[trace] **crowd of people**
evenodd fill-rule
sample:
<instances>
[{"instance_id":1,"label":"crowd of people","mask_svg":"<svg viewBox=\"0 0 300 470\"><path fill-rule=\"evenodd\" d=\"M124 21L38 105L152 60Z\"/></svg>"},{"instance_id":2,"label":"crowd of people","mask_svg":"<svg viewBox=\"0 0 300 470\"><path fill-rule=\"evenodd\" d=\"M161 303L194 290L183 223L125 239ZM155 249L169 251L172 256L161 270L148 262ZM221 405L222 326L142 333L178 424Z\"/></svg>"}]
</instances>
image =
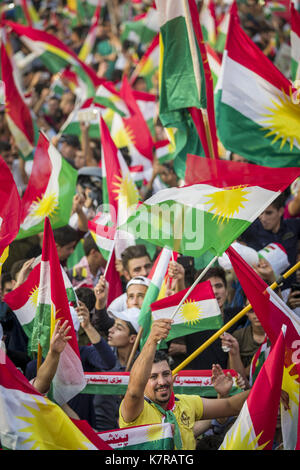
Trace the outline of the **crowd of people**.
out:
<instances>
[{"instance_id":1,"label":"crowd of people","mask_svg":"<svg viewBox=\"0 0 300 470\"><path fill-rule=\"evenodd\" d=\"M149 273L160 251L158 247L150 253L147 245L142 243L127 247L115 264L122 283L123 294L108 305L109 285L105 278L106 260L88 230L88 221L94 217L102 201L101 140L89 137L89 123L80 123L80 136L61 134L60 130L75 106L77 96L66 86L60 95L53 88L55 77L38 58L29 58L30 52L18 38L12 34L14 54L27 104L34 119L63 156L78 172L78 183L69 224L53 231L59 259L69 278L78 299L77 305L71 313L77 336L83 368L87 372L111 371L118 372L127 370L128 362L133 352L129 385L125 396L79 394L64 406L65 413L74 418L85 419L98 432L124 427L161 422L163 418L173 424L175 446L180 449L218 449L228 428L234 421L251 389L250 370L251 360L267 337L254 311L250 311L184 368L191 370L212 370L212 382L219 397L211 399L173 394L172 370L212 336L215 330L202 331L172 340L163 351L157 351L158 342L167 338L173 322L167 319L154 321L149 337L143 347L135 349L139 329L138 316L150 284ZM300 213L300 191L296 183L269 206L235 243L241 256L250 263L265 282L270 285L285 271L299 260ZM103 1L101 18L94 47L88 60L97 76L113 82L117 89L123 75L130 75L145 51L141 45L122 37L124 23L147 11L152 1L132 2L128 0ZM0 335L8 356L42 394L48 392L60 355L68 340L69 326L57 324L50 345L49 353L37 371L36 359L29 355L27 337L13 311L2 299L0 306ZM237 3L243 29L285 75L290 78L289 21L282 16L274 14L261 1L248 0ZM25 281L42 252L43 233L11 242L9 256L2 268L1 283L1 299ZM224 325L248 304L245 295L228 259L222 256L200 281L210 281L221 312ZM90 20L74 26L63 12L69 2L32 0L45 31L56 36L78 55L87 35ZM26 189L32 167L32 160L26 161L22 158L7 122L4 103L0 110L0 154L10 168L21 197ZM179 255L177 260L169 263L168 274L173 281L165 295L171 295L191 286L205 266L205 259ZM172 160L161 164L154 154L152 177L140 189L140 200L145 200L161 188L176 187L184 183L177 176ZM291 309L300 317L300 272L295 272L281 287L279 294ZM134 89L155 94L158 103L158 72L152 77L152 87L140 76L132 85ZM228 368L237 371L241 392L229 397L233 379L223 372ZM157 114L154 125L156 141L167 137ZM224 150L221 157L244 162L244 157ZM229 4L220 0L215 2L217 14L228 10ZM262 251L272 243L277 248L270 258ZM14 9L6 8L6 18L16 20ZM279 430L272 447L280 448L282 441ZM127 148L120 148L125 159L130 165L130 155ZM75 261L74 253L82 253Z\"/></svg>"}]
</instances>

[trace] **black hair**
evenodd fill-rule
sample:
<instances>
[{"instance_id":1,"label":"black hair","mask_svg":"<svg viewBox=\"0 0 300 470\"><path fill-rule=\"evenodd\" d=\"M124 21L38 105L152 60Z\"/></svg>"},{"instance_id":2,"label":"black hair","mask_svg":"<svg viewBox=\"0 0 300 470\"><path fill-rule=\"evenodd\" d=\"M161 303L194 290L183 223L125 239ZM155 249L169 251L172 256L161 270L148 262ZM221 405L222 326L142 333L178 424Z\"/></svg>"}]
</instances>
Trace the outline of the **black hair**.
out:
<instances>
[{"instance_id":1,"label":"black hair","mask_svg":"<svg viewBox=\"0 0 300 470\"><path fill-rule=\"evenodd\" d=\"M216 267L211 267L206 273L201 280L201 282L207 281L208 280L213 277L216 277L221 278L225 286L226 289L227 287L227 282L225 270L222 267L218 266L214 266ZM201 270L196 273L196 277L200 276L198 275L204 270Z\"/></svg>"},{"instance_id":2,"label":"black hair","mask_svg":"<svg viewBox=\"0 0 300 470\"><path fill-rule=\"evenodd\" d=\"M11 150L11 146L9 142L0 141L0 154L3 151L9 151Z\"/></svg>"},{"instance_id":3,"label":"black hair","mask_svg":"<svg viewBox=\"0 0 300 470\"><path fill-rule=\"evenodd\" d=\"M70 243L75 241L77 242L79 237L78 232L72 227L68 225L61 227L53 230L54 239L57 244L61 247L62 247Z\"/></svg>"},{"instance_id":4,"label":"black hair","mask_svg":"<svg viewBox=\"0 0 300 470\"><path fill-rule=\"evenodd\" d=\"M83 249L86 257L87 256L88 256L93 249L97 251L99 251L98 247L91 234L89 232L84 238L83 245Z\"/></svg>"},{"instance_id":5,"label":"black hair","mask_svg":"<svg viewBox=\"0 0 300 470\"><path fill-rule=\"evenodd\" d=\"M5 272L7 273L2 273L1 278L1 290L3 291L4 288L6 283L9 282L11 282L13 280L12 276L10 272Z\"/></svg>"},{"instance_id":6,"label":"black hair","mask_svg":"<svg viewBox=\"0 0 300 470\"><path fill-rule=\"evenodd\" d=\"M137 332L130 321L127 321L125 320L127 327L128 325L129 330L129 334L132 335L136 335L137 333Z\"/></svg>"},{"instance_id":7,"label":"black hair","mask_svg":"<svg viewBox=\"0 0 300 470\"><path fill-rule=\"evenodd\" d=\"M270 205L274 207L278 210L283 207L285 206L286 198L285 194L283 193L281 193Z\"/></svg>"},{"instance_id":8,"label":"black hair","mask_svg":"<svg viewBox=\"0 0 300 470\"><path fill-rule=\"evenodd\" d=\"M90 312L94 309L96 302L96 298L94 293L93 290L87 287L78 287L80 288L74 290L76 294L78 299L84 303Z\"/></svg>"},{"instance_id":9,"label":"black hair","mask_svg":"<svg viewBox=\"0 0 300 470\"><path fill-rule=\"evenodd\" d=\"M164 361L165 361L170 365L169 361L169 357L167 353L163 350L156 350L154 358L153 363L158 363Z\"/></svg>"},{"instance_id":10,"label":"black hair","mask_svg":"<svg viewBox=\"0 0 300 470\"><path fill-rule=\"evenodd\" d=\"M124 270L128 270L128 263L131 259L140 258L146 256L150 257L145 246L146 245L133 245L126 248L121 255L122 262Z\"/></svg>"}]
</instances>

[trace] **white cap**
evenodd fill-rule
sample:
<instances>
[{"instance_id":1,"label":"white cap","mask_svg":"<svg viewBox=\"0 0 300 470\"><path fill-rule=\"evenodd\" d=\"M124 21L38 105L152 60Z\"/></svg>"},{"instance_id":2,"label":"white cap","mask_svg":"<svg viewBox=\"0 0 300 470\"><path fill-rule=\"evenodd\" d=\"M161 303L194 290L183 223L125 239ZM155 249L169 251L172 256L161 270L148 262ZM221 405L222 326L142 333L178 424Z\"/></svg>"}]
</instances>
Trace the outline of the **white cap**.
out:
<instances>
[{"instance_id":1,"label":"white cap","mask_svg":"<svg viewBox=\"0 0 300 470\"><path fill-rule=\"evenodd\" d=\"M287 254L284 248L281 244L275 243L271 243L265 247L258 252L259 255L269 262L276 276L278 276L286 270L290 265Z\"/></svg>"},{"instance_id":2,"label":"white cap","mask_svg":"<svg viewBox=\"0 0 300 470\"><path fill-rule=\"evenodd\" d=\"M238 242L233 242L231 246L234 248L243 259L245 261L250 265L254 265L258 263L259 261L259 256L257 252L253 249ZM218 258L218 262L221 267L225 270L231 270L232 268L231 262L230 262L229 258L225 252L221 257Z\"/></svg>"},{"instance_id":3,"label":"white cap","mask_svg":"<svg viewBox=\"0 0 300 470\"><path fill-rule=\"evenodd\" d=\"M127 309L120 312L115 312L114 315L115 317L125 321L132 323L131 324L137 333L138 332L140 328L140 326L138 322L138 318L141 310L135 307L133 307Z\"/></svg>"},{"instance_id":4,"label":"white cap","mask_svg":"<svg viewBox=\"0 0 300 470\"><path fill-rule=\"evenodd\" d=\"M134 277L128 282L126 286L126 290L127 290L129 286L134 285L143 285L147 287L149 287L149 286L151 282L149 279L143 276L137 276L135 277Z\"/></svg>"}]
</instances>

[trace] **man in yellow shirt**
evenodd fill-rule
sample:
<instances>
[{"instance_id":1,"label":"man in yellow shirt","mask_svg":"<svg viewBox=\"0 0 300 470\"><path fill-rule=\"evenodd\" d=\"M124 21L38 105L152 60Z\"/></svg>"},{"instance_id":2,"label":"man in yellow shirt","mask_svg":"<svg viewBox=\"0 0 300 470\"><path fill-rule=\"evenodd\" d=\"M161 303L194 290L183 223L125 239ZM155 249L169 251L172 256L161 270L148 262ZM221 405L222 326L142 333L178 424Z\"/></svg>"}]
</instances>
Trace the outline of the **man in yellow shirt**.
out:
<instances>
[{"instance_id":1,"label":"man in yellow shirt","mask_svg":"<svg viewBox=\"0 0 300 470\"><path fill-rule=\"evenodd\" d=\"M249 390L227 398L217 399L209 399L191 395L183 395L175 396L173 392L173 385L174 379L166 355L161 351L156 351L158 342L167 338L173 321L169 319L161 319L153 322L151 331L147 340L131 370L130 379L126 393L120 407L120 417L119 422L120 428L126 427L165 422L171 422L174 426L174 442L176 450L194 450L196 445L193 429L195 421L233 416L237 416L249 393Z\"/></svg>"}]
</instances>

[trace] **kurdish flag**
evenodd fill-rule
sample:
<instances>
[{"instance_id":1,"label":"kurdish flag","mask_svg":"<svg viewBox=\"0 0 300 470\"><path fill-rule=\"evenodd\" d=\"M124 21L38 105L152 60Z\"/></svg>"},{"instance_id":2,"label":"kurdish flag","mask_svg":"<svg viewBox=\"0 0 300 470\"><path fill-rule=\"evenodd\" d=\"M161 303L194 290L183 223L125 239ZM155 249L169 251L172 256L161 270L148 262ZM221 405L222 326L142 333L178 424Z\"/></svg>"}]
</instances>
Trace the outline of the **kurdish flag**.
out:
<instances>
[{"instance_id":1,"label":"kurdish flag","mask_svg":"<svg viewBox=\"0 0 300 470\"><path fill-rule=\"evenodd\" d=\"M24 376L14 365L7 356L4 361L0 361L0 439L3 448L11 450L98 450L67 416L60 407L38 392L27 380Z\"/></svg>"},{"instance_id":2,"label":"kurdish flag","mask_svg":"<svg viewBox=\"0 0 300 470\"><path fill-rule=\"evenodd\" d=\"M190 186L168 188L159 191L140 205L121 228L131 233L136 237L146 240L158 246L165 246L174 251L190 256L199 256L207 252L213 256L221 256L226 249L260 214L283 190L293 182L300 172L300 168L287 168L275 169L237 162L231 162L193 156L194 164L191 168L189 163Z\"/></svg>"},{"instance_id":3,"label":"kurdish flag","mask_svg":"<svg viewBox=\"0 0 300 470\"><path fill-rule=\"evenodd\" d=\"M146 81L147 87L149 91L154 88L154 84L152 80L153 75L158 72L159 62L159 34L157 34L140 60L136 66L130 78L130 84L133 85L135 81L138 77L144 77Z\"/></svg>"},{"instance_id":4,"label":"kurdish flag","mask_svg":"<svg viewBox=\"0 0 300 470\"><path fill-rule=\"evenodd\" d=\"M291 83L274 65L253 42L241 28L237 15L232 12L230 20L226 46L223 56L221 75L215 92L216 110L216 119L219 138L226 149L236 152L253 162L267 166L278 167L298 166L300 162L300 107L293 99L293 91Z\"/></svg>"},{"instance_id":5,"label":"kurdish flag","mask_svg":"<svg viewBox=\"0 0 300 470\"><path fill-rule=\"evenodd\" d=\"M150 6L146 12L133 18L133 21L127 21L122 24L120 37L121 41L128 40L132 42L137 46L138 46L144 50L152 40L159 30L158 19L158 13L155 7Z\"/></svg>"},{"instance_id":6,"label":"kurdish flag","mask_svg":"<svg viewBox=\"0 0 300 470\"><path fill-rule=\"evenodd\" d=\"M291 26L290 38L291 44L291 70L292 80L300 80L300 13L297 11L293 2L291 2L290 8L291 14L290 18Z\"/></svg>"},{"instance_id":7,"label":"kurdish flag","mask_svg":"<svg viewBox=\"0 0 300 470\"><path fill-rule=\"evenodd\" d=\"M110 254L113 249L115 236L116 228L111 222L111 218L110 213L98 212L96 216L91 220L88 221L88 228L93 238L104 258L108 260Z\"/></svg>"},{"instance_id":8,"label":"kurdish flag","mask_svg":"<svg viewBox=\"0 0 300 470\"><path fill-rule=\"evenodd\" d=\"M17 239L25 238L43 231L44 218L48 216L54 229L68 224L71 213L73 197L75 193L77 177L77 172L60 154L53 144L51 144L42 132L40 135L34 157L32 172L26 189L21 202L21 224Z\"/></svg>"},{"instance_id":9,"label":"kurdish flag","mask_svg":"<svg viewBox=\"0 0 300 470\"><path fill-rule=\"evenodd\" d=\"M299 343L300 327L300 318L286 304L257 274L240 256L231 246L226 252L228 255L235 272L245 294L263 327L266 334L270 341L273 348L283 325L287 325L285 336L285 353L283 375L281 387L288 394L289 400L289 410L281 409L281 422L284 450L300 449L300 432L299 409L300 383L300 368L298 359L297 348ZM255 387L258 377L254 384Z\"/></svg>"},{"instance_id":10,"label":"kurdish flag","mask_svg":"<svg viewBox=\"0 0 300 470\"><path fill-rule=\"evenodd\" d=\"M71 325L70 334L71 338L60 356L58 367L53 380L53 398L59 404L63 404L67 402L82 390L86 384L80 356L79 349L68 300L55 243L49 219L45 218L45 223L39 286L37 300L37 309L33 324L33 329L30 341L30 350L37 352L40 345L43 357L45 357L49 349L50 339L54 330L55 322L68 320L70 327Z\"/></svg>"},{"instance_id":11,"label":"kurdish flag","mask_svg":"<svg viewBox=\"0 0 300 470\"><path fill-rule=\"evenodd\" d=\"M41 264L40 262L32 269L25 282L15 289L5 295L3 299L15 314L24 331L30 340L33 331L34 319L36 315L38 306L38 297L40 281L40 272ZM70 306L77 305L77 298L69 278L63 268L61 268L62 276L63 274L64 284Z\"/></svg>"},{"instance_id":12,"label":"kurdish flag","mask_svg":"<svg viewBox=\"0 0 300 470\"><path fill-rule=\"evenodd\" d=\"M272 446L276 427L278 411L280 400L285 348L284 334L281 332L275 344L262 368L240 413L237 419L225 436L224 440L219 449L220 450L272 450Z\"/></svg>"},{"instance_id":13,"label":"kurdish flag","mask_svg":"<svg viewBox=\"0 0 300 470\"><path fill-rule=\"evenodd\" d=\"M17 187L12 174L6 163L0 155L0 257L4 252L4 251L15 238L18 233L20 225L21 202ZM0 275L1 273L1 266L0 268Z\"/></svg>"},{"instance_id":14,"label":"kurdish flag","mask_svg":"<svg viewBox=\"0 0 300 470\"><path fill-rule=\"evenodd\" d=\"M170 423L158 423L160 424L145 425L113 430L97 433L99 437L103 440L115 450L174 450L174 445L172 428Z\"/></svg>"},{"instance_id":15,"label":"kurdish flag","mask_svg":"<svg viewBox=\"0 0 300 470\"><path fill-rule=\"evenodd\" d=\"M143 301L138 320L139 325L143 328L143 330L140 342L141 346L142 347L148 336L150 331L152 321L150 305L158 298L160 292L163 285L164 280L168 270L169 263L171 259L172 255L172 251L167 248L163 248L154 263L148 277L151 281L150 285L147 290L146 294Z\"/></svg>"},{"instance_id":16,"label":"kurdish flag","mask_svg":"<svg viewBox=\"0 0 300 470\"><path fill-rule=\"evenodd\" d=\"M90 97L94 95L96 87L103 81L97 77L97 76L93 69L80 60L74 52L55 36L40 30L21 25L6 20L5 24L11 28L31 51L37 53L39 58L48 69L53 73L57 73L70 66L84 85L86 97Z\"/></svg>"},{"instance_id":17,"label":"kurdish flag","mask_svg":"<svg viewBox=\"0 0 300 470\"><path fill-rule=\"evenodd\" d=\"M101 0L98 3L97 7L92 18L91 23L90 29L80 51L78 55L79 59L85 62L88 58L93 49L97 36L97 30L100 18L101 10Z\"/></svg>"},{"instance_id":18,"label":"kurdish flag","mask_svg":"<svg viewBox=\"0 0 300 470\"><path fill-rule=\"evenodd\" d=\"M212 47L214 47L217 39L217 22L216 18L215 5L213 0L204 0L201 8L199 17L204 39L206 43L207 43Z\"/></svg>"},{"instance_id":19,"label":"kurdish flag","mask_svg":"<svg viewBox=\"0 0 300 470\"><path fill-rule=\"evenodd\" d=\"M169 334L165 341L170 341L175 338L187 335L199 331L214 329L220 329L223 324L221 312L214 294L212 288L210 281L206 281L199 284L195 287L183 303L176 314L174 314L181 301L189 289L185 289L173 295L157 301L151 304L151 308L152 316L154 320L166 318L172 318L174 321Z\"/></svg>"},{"instance_id":20,"label":"kurdish flag","mask_svg":"<svg viewBox=\"0 0 300 470\"><path fill-rule=\"evenodd\" d=\"M206 44L206 48L207 56L208 61L212 76L213 82L213 87L215 88L219 79L221 71L221 60L218 55L216 51L208 44Z\"/></svg>"},{"instance_id":21,"label":"kurdish flag","mask_svg":"<svg viewBox=\"0 0 300 470\"><path fill-rule=\"evenodd\" d=\"M2 28L1 55L1 72L2 80L5 86L5 115L9 129L15 141L21 156L25 159L32 158L35 145L35 129L32 117L30 111L25 102L21 91L15 76L11 45L7 40L6 33Z\"/></svg>"}]
</instances>

